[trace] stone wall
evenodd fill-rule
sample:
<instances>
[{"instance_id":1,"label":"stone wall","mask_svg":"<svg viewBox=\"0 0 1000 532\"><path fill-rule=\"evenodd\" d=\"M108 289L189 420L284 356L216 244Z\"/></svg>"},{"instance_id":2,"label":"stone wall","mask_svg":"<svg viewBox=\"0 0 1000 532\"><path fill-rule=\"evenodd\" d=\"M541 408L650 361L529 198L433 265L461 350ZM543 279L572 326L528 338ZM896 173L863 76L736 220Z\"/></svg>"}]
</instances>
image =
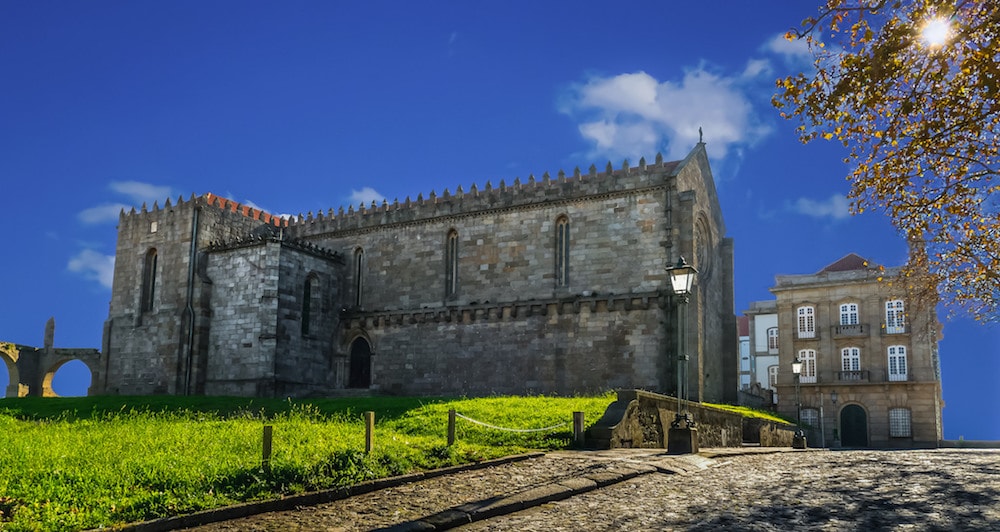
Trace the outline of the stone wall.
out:
<instances>
[{"instance_id":1,"label":"stone wall","mask_svg":"<svg viewBox=\"0 0 1000 532\"><path fill-rule=\"evenodd\" d=\"M673 397L637 390L619 390L617 400L608 409L603 417L588 430L586 437L587 445L599 448L667 448L666 434L677 412L677 401ZM684 402L683 409L691 414L696 423L700 447L741 447L743 440L743 416L695 403Z\"/></svg>"},{"instance_id":2,"label":"stone wall","mask_svg":"<svg viewBox=\"0 0 1000 532\"><path fill-rule=\"evenodd\" d=\"M645 297L632 296L548 304L483 305L409 313L385 313L352 320L350 330L365 330L373 342L373 391L392 394L454 395L599 393L616 386L661 386L668 365L663 350L662 299L654 293Z\"/></svg>"}]
</instances>

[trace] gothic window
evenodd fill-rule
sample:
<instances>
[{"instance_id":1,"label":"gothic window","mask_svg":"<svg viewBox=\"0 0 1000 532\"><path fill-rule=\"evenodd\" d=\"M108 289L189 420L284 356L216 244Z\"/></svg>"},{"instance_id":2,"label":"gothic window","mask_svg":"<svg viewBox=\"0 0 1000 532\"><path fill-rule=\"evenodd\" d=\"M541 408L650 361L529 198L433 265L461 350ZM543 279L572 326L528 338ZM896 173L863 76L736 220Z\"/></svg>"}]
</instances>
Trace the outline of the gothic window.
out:
<instances>
[{"instance_id":1,"label":"gothic window","mask_svg":"<svg viewBox=\"0 0 1000 532\"><path fill-rule=\"evenodd\" d=\"M319 293L318 286L318 281L314 275L309 275L304 283L303 292L301 320L301 334L305 336L310 334L311 324Z\"/></svg>"},{"instance_id":2,"label":"gothic window","mask_svg":"<svg viewBox=\"0 0 1000 532\"><path fill-rule=\"evenodd\" d=\"M860 348L856 347L846 347L841 350L842 366L842 380L860 380L861 376L860 367Z\"/></svg>"},{"instance_id":3,"label":"gothic window","mask_svg":"<svg viewBox=\"0 0 1000 532\"><path fill-rule=\"evenodd\" d=\"M144 262L141 298L141 310L144 312L153 310L157 281L156 277L157 273L157 261L158 257L156 248L150 248L146 254Z\"/></svg>"},{"instance_id":4,"label":"gothic window","mask_svg":"<svg viewBox=\"0 0 1000 532\"><path fill-rule=\"evenodd\" d=\"M451 229L447 234L445 256L445 292L448 297L453 296L457 293L458 283L458 234L455 229Z\"/></svg>"},{"instance_id":5,"label":"gothic window","mask_svg":"<svg viewBox=\"0 0 1000 532\"><path fill-rule=\"evenodd\" d=\"M912 437L911 420L911 411L906 408L889 408L889 437Z\"/></svg>"},{"instance_id":6,"label":"gothic window","mask_svg":"<svg viewBox=\"0 0 1000 532\"><path fill-rule=\"evenodd\" d=\"M802 306L797 309L798 334L799 338L815 338L815 311L813 306Z\"/></svg>"},{"instance_id":7,"label":"gothic window","mask_svg":"<svg viewBox=\"0 0 1000 532\"><path fill-rule=\"evenodd\" d=\"M569 248L570 244L569 223L568 219L565 215L559 217L556 221L556 247L555 251L556 283L556 287L564 287L568 286L569 274Z\"/></svg>"},{"instance_id":8,"label":"gothic window","mask_svg":"<svg viewBox=\"0 0 1000 532\"><path fill-rule=\"evenodd\" d=\"M355 291L355 306L360 307L362 306L363 283L364 263L364 250L360 247L355 250Z\"/></svg>"},{"instance_id":9,"label":"gothic window","mask_svg":"<svg viewBox=\"0 0 1000 532\"><path fill-rule=\"evenodd\" d=\"M800 381L802 383L817 383L816 374L817 367L816 362L816 351L811 349L799 350L798 357L801 364Z\"/></svg>"},{"instance_id":10,"label":"gothic window","mask_svg":"<svg viewBox=\"0 0 1000 532\"><path fill-rule=\"evenodd\" d=\"M888 381L907 381L907 370L906 347L902 345L893 345L888 347Z\"/></svg>"},{"instance_id":11,"label":"gothic window","mask_svg":"<svg viewBox=\"0 0 1000 532\"><path fill-rule=\"evenodd\" d=\"M778 347L778 327L772 327L767 329L767 345L769 353L773 354L777 353Z\"/></svg>"},{"instance_id":12,"label":"gothic window","mask_svg":"<svg viewBox=\"0 0 1000 532\"><path fill-rule=\"evenodd\" d=\"M858 305L855 303L840 304L840 325L858 325Z\"/></svg>"},{"instance_id":13,"label":"gothic window","mask_svg":"<svg viewBox=\"0 0 1000 532\"><path fill-rule=\"evenodd\" d=\"M891 300L886 302L885 307L885 325L887 334L899 334L905 332L905 313L904 302L901 300Z\"/></svg>"}]
</instances>

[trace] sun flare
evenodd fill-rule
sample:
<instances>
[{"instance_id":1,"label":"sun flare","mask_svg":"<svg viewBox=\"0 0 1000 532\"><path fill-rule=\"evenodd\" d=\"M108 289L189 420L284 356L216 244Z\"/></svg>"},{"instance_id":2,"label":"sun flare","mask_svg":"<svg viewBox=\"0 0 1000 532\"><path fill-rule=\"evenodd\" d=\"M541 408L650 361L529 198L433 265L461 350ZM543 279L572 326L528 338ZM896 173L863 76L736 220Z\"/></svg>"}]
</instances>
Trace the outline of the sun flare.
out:
<instances>
[{"instance_id":1,"label":"sun flare","mask_svg":"<svg viewBox=\"0 0 1000 532\"><path fill-rule=\"evenodd\" d=\"M944 44L948 38L950 33L950 25L948 19L939 17L929 20L924 26L921 32L921 36L924 42L930 46L940 46Z\"/></svg>"}]
</instances>

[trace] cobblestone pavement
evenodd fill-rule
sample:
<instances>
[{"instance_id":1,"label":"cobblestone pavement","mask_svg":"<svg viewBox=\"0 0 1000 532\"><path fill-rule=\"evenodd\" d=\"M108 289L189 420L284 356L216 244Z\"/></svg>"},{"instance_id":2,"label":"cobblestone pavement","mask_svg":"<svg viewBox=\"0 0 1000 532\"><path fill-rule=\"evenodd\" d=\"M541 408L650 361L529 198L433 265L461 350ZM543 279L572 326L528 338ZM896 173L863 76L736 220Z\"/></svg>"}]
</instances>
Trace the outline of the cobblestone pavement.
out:
<instances>
[{"instance_id":1,"label":"cobblestone pavement","mask_svg":"<svg viewBox=\"0 0 1000 532\"><path fill-rule=\"evenodd\" d=\"M396 526L396 530L430 530L435 517L488 507L506 501L498 516L458 527L463 531L696 530L1000 530L1000 451L973 450L792 452L734 455L726 451L712 458L694 456L674 457L647 450L588 453L551 453L536 459L429 479L321 505L261 515L199 527L198 531L354 531ZM538 493L558 493L567 498L515 512L518 494L539 504Z\"/></svg>"}]
</instances>

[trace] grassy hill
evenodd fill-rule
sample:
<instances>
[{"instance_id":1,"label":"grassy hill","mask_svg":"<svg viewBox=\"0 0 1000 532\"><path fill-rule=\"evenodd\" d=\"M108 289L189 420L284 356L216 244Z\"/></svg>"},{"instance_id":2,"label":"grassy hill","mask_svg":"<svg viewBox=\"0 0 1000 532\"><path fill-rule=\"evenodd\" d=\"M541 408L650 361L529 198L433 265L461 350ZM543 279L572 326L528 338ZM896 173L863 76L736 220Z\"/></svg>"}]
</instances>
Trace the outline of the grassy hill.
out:
<instances>
[{"instance_id":1,"label":"grassy hill","mask_svg":"<svg viewBox=\"0 0 1000 532\"><path fill-rule=\"evenodd\" d=\"M370 479L508 455L528 450L565 448L570 443L572 411L583 411L588 424L595 422L615 397L611 394L584 398L506 397L472 399L379 397L369 398L299 400L187 397L105 397L0 399L0 530L80 530L181 514L212 507L352 484ZM446 447L447 411L453 408L462 415L496 426L523 429L556 427L543 432L504 432L461 420L457 428L458 444ZM273 426L273 449L270 474L260 466L263 425ZM364 411L376 412L375 445L372 453L364 454Z\"/></svg>"}]
</instances>

